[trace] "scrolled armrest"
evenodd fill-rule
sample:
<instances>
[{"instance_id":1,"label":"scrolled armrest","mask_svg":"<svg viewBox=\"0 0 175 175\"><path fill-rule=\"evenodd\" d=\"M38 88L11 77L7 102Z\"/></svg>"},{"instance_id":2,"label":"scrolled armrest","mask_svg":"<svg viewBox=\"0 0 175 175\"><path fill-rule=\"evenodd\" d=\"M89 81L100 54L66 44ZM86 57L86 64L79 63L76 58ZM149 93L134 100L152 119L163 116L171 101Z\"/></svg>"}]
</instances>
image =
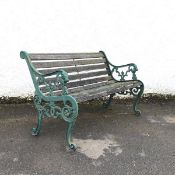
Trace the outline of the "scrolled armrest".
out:
<instances>
[{"instance_id":1,"label":"scrolled armrest","mask_svg":"<svg viewBox=\"0 0 175 175\"><path fill-rule=\"evenodd\" d=\"M115 80L119 81L126 81L125 78L126 77L127 77L129 73L132 73L132 80L137 80L136 71L138 71L138 69L136 65L137 64L132 63L124 65L117 66L110 63L109 62L110 72L111 74ZM119 78L120 76L120 79L119 80L115 77L113 75L115 72ZM127 68L124 72L122 68Z\"/></svg>"}]
</instances>

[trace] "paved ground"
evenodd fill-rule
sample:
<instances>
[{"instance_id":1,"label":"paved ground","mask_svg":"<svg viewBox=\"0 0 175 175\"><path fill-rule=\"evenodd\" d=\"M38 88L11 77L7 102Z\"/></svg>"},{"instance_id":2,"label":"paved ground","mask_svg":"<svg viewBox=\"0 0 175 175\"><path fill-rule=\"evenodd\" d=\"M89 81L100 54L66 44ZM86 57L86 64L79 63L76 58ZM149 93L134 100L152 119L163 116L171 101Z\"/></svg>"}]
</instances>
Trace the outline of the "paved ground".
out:
<instances>
[{"instance_id":1,"label":"paved ground","mask_svg":"<svg viewBox=\"0 0 175 175\"><path fill-rule=\"evenodd\" d=\"M164 104L141 104L142 116L138 118L131 113L131 105L119 104L114 103L110 109L104 110L99 104L95 105L81 105L79 115L74 132L74 141L79 147L75 153L65 148L64 141L65 122L54 119L44 119L43 129L39 137L35 137L31 136L31 129L35 124L36 113L32 105L28 104L14 105L0 105L0 175L32 175L37 174L46 175L50 174L57 175L116 175L175 175L175 101Z\"/></svg>"}]
</instances>

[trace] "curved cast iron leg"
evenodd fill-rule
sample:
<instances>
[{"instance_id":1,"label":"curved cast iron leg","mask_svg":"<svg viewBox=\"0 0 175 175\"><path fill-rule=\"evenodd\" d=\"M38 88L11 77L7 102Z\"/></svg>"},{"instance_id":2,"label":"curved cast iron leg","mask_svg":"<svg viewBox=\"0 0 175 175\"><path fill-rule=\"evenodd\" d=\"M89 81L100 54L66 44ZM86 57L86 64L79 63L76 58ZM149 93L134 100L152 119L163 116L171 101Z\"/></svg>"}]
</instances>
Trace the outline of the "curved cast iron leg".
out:
<instances>
[{"instance_id":1,"label":"curved cast iron leg","mask_svg":"<svg viewBox=\"0 0 175 175\"><path fill-rule=\"evenodd\" d=\"M143 93L144 89L144 85L142 82L142 84L139 89L140 89L140 90L135 99L133 105L133 110L135 114L135 115L140 116L141 115L141 111L139 110L138 110L137 106Z\"/></svg>"},{"instance_id":2,"label":"curved cast iron leg","mask_svg":"<svg viewBox=\"0 0 175 175\"><path fill-rule=\"evenodd\" d=\"M112 101L113 97L115 94L110 94L109 100L108 98L107 101L106 100L103 104L104 108L108 108L110 105Z\"/></svg>"},{"instance_id":3,"label":"curved cast iron leg","mask_svg":"<svg viewBox=\"0 0 175 175\"><path fill-rule=\"evenodd\" d=\"M76 121L72 122L67 122L68 126L67 127L66 136L66 140L67 144L69 147L71 149L75 151L77 147L76 145L72 143L72 133L75 122Z\"/></svg>"},{"instance_id":4,"label":"curved cast iron leg","mask_svg":"<svg viewBox=\"0 0 175 175\"><path fill-rule=\"evenodd\" d=\"M32 128L32 135L37 136L40 132L40 130L41 128L43 115L41 111L38 111L38 120L37 127L36 128Z\"/></svg>"}]
</instances>

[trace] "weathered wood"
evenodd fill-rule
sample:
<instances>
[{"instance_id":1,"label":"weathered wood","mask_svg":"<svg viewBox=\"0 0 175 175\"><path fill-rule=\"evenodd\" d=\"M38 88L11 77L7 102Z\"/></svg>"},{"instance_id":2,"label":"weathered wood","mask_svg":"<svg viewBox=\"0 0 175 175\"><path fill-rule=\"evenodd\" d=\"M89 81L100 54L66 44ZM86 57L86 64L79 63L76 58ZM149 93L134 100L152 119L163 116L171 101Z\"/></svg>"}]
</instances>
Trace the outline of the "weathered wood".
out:
<instances>
[{"instance_id":1,"label":"weathered wood","mask_svg":"<svg viewBox=\"0 0 175 175\"><path fill-rule=\"evenodd\" d=\"M106 77L99 77L95 78L97 77L93 77L90 79L85 79L80 81L76 81L68 82L67 84L67 88L75 87L82 86L95 83L106 81L107 82L108 81L110 77L104 76ZM44 93L48 92L47 91L46 87L44 85L40 87L41 91ZM58 89L59 91L59 86ZM57 90L56 88L55 90Z\"/></svg>"},{"instance_id":2,"label":"weathered wood","mask_svg":"<svg viewBox=\"0 0 175 175\"><path fill-rule=\"evenodd\" d=\"M109 77L105 77L107 76L103 77L96 77L98 78L94 77L90 79L86 79L79 81L68 82L67 85L68 88L72 87L83 86L89 84L91 84L104 81L108 81L109 79Z\"/></svg>"},{"instance_id":3,"label":"weathered wood","mask_svg":"<svg viewBox=\"0 0 175 175\"><path fill-rule=\"evenodd\" d=\"M96 82L98 83L89 84L82 86L69 88L68 91L69 93L73 93L80 92L85 90L94 89L92 88L98 89L98 88L103 86L108 85L115 83L115 81L113 80L108 80L110 81Z\"/></svg>"},{"instance_id":4,"label":"weathered wood","mask_svg":"<svg viewBox=\"0 0 175 175\"><path fill-rule=\"evenodd\" d=\"M77 65L84 65L93 64L104 63L104 59L102 58L98 59L91 59L77 60L61 61L54 61L50 62L50 61L45 62L47 61L41 62L32 62L32 64L33 64L35 68L45 68L60 67L74 66Z\"/></svg>"},{"instance_id":5,"label":"weathered wood","mask_svg":"<svg viewBox=\"0 0 175 175\"><path fill-rule=\"evenodd\" d=\"M60 70L64 70L69 73L74 72L88 71L92 70L101 69L105 69L106 67L106 65L104 64L101 64L97 65L92 65L84 66L68 67L64 67L49 69L45 68L47 69L38 69L38 71L44 74L46 74L54 72Z\"/></svg>"},{"instance_id":6,"label":"weathered wood","mask_svg":"<svg viewBox=\"0 0 175 175\"><path fill-rule=\"evenodd\" d=\"M85 72L81 73L69 74L69 76L68 76L70 81L75 80L79 80L85 78L95 77L108 75L106 71L107 70L100 70L96 72L86 72L88 73ZM55 77L51 76L53 77L47 76L49 77L44 77L46 78L46 82L53 81L55 81L56 77L54 76Z\"/></svg>"},{"instance_id":7,"label":"weathered wood","mask_svg":"<svg viewBox=\"0 0 175 175\"><path fill-rule=\"evenodd\" d=\"M40 73L45 74L46 74L58 71L59 70L63 70L67 72L68 73L77 72L77 71L76 67L63 67L65 68L60 68L46 69L37 69Z\"/></svg>"},{"instance_id":8,"label":"weathered wood","mask_svg":"<svg viewBox=\"0 0 175 175\"><path fill-rule=\"evenodd\" d=\"M93 85L83 86L84 87L79 87L71 89L68 89L69 95L73 96L78 102L81 102L93 99L98 98L109 95L115 93L124 91L141 85L142 84L138 81L120 82L116 82L112 80L112 81L105 82L101 82L99 85L101 84L101 86L94 87ZM55 96L60 95L61 95L61 91L59 90L60 91L55 91L54 94Z\"/></svg>"},{"instance_id":9,"label":"weathered wood","mask_svg":"<svg viewBox=\"0 0 175 175\"><path fill-rule=\"evenodd\" d=\"M78 66L76 67L78 71L78 72L85 71L95 70L102 69L106 69L106 65L104 64L100 64L98 65L94 65L82 66Z\"/></svg>"},{"instance_id":10,"label":"weathered wood","mask_svg":"<svg viewBox=\"0 0 175 175\"><path fill-rule=\"evenodd\" d=\"M36 53L30 53L29 56L31 60L59 60L72 59L76 59L91 58L95 58L104 57L104 55L100 52L95 53L97 52L93 53L50 53L52 54L48 53L40 53L34 54Z\"/></svg>"},{"instance_id":11,"label":"weathered wood","mask_svg":"<svg viewBox=\"0 0 175 175\"><path fill-rule=\"evenodd\" d=\"M107 81L99 82L92 84L88 84L83 86L73 87L68 88L68 92L69 94L74 93L80 92L86 90L92 89L93 88L97 88L101 87L105 85L109 85L114 83L117 81L111 80ZM55 90L57 91L53 91L54 95L58 96L59 95L61 94L61 90ZM45 94L46 95L48 95L47 91Z\"/></svg>"},{"instance_id":12,"label":"weathered wood","mask_svg":"<svg viewBox=\"0 0 175 175\"><path fill-rule=\"evenodd\" d=\"M109 95L114 93L121 92L122 92L131 88L133 88L137 86L141 85L140 82L136 81L137 82L118 82L114 84L110 85L103 86L100 88L96 89L92 89L75 93L69 94L71 95L79 102L81 102L97 98Z\"/></svg>"}]
</instances>

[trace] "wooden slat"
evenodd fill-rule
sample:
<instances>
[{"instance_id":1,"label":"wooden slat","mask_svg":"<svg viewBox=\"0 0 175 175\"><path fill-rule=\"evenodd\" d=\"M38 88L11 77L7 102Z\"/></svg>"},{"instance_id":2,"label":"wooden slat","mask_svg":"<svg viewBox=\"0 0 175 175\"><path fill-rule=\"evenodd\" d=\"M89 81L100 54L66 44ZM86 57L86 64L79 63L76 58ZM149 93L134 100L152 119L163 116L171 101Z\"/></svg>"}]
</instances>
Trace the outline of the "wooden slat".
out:
<instances>
[{"instance_id":1,"label":"wooden slat","mask_svg":"<svg viewBox=\"0 0 175 175\"><path fill-rule=\"evenodd\" d=\"M80 92L86 90L92 89L95 88L95 89L106 85L114 84L116 81L112 80L108 81L102 82L98 82L93 84L89 84L84 86L72 87L68 89L68 92L69 94L74 93ZM60 95L61 94L61 90L55 90L57 91L53 91L56 96ZM47 93L44 94L47 95Z\"/></svg>"},{"instance_id":2,"label":"wooden slat","mask_svg":"<svg viewBox=\"0 0 175 175\"><path fill-rule=\"evenodd\" d=\"M141 84L139 83L141 82L133 82L135 83L128 82L130 83L126 82L117 82L117 83L109 85L107 85L97 89L89 89L91 90L82 91L78 93L73 93L69 95L71 95L79 102L81 102L97 98L109 95L115 93L127 90L128 89L135 87Z\"/></svg>"},{"instance_id":3,"label":"wooden slat","mask_svg":"<svg viewBox=\"0 0 175 175\"><path fill-rule=\"evenodd\" d=\"M74 61L72 60L68 60L70 61L56 61L48 62L50 61L44 62L32 62L32 64L33 64L35 68L47 68L60 67L75 66Z\"/></svg>"},{"instance_id":4,"label":"wooden slat","mask_svg":"<svg viewBox=\"0 0 175 175\"><path fill-rule=\"evenodd\" d=\"M78 71L78 72L85 71L95 70L100 69L106 69L106 65L104 64L100 64L98 65L94 65L82 66L78 66L76 67Z\"/></svg>"},{"instance_id":5,"label":"wooden slat","mask_svg":"<svg viewBox=\"0 0 175 175\"><path fill-rule=\"evenodd\" d=\"M90 58L95 58L104 57L104 55L100 52L95 53L97 52L93 53L40 53L34 54L36 53L30 53L29 56L31 60L60 60L69 59L73 59L77 58L75 59Z\"/></svg>"},{"instance_id":6,"label":"wooden slat","mask_svg":"<svg viewBox=\"0 0 175 175\"><path fill-rule=\"evenodd\" d=\"M69 88L68 91L69 93L73 93L80 92L86 90L92 89L95 88L95 89L103 86L115 83L115 81L113 80L109 80L111 81L99 82L93 84L89 84L84 86L81 86L73 88Z\"/></svg>"},{"instance_id":7,"label":"wooden slat","mask_svg":"<svg viewBox=\"0 0 175 175\"><path fill-rule=\"evenodd\" d=\"M67 88L78 87L79 86L83 86L89 84L91 84L104 81L108 81L109 79L109 77L105 77L107 76L103 77L97 77L99 78L94 77L91 79L86 79L88 80L84 79L86 80L76 81L68 82L67 84ZM43 93L46 93L47 91L45 87L46 86L41 86L40 88ZM55 90L57 90L56 88Z\"/></svg>"},{"instance_id":8,"label":"wooden slat","mask_svg":"<svg viewBox=\"0 0 175 175\"><path fill-rule=\"evenodd\" d=\"M60 67L72 66L77 65L84 65L93 64L104 63L104 59L102 58L98 59L91 59L77 60L61 61L55 61L49 62L51 61L45 62L32 62L35 68L45 68Z\"/></svg>"},{"instance_id":9,"label":"wooden slat","mask_svg":"<svg viewBox=\"0 0 175 175\"><path fill-rule=\"evenodd\" d=\"M87 79L84 80L71 82L68 82L67 85L68 88L74 87L81 86L89 84L91 84L104 81L108 81L109 77L105 77L107 76L103 77L99 77L90 79L85 80Z\"/></svg>"},{"instance_id":10,"label":"wooden slat","mask_svg":"<svg viewBox=\"0 0 175 175\"><path fill-rule=\"evenodd\" d=\"M105 70L100 70L96 72L93 72L83 73L79 74L81 73L73 75L69 75L69 79L72 80L80 79L93 77L98 76L107 75L107 71Z\"/></svg>"},{"instance_id":11,"label":"wooden slat","mask_svg":"<svg viewBox=\"0 0 175 175\"><path fill-rule=\"evenodd\" d=\"M76 72L77 72L77 71L76 67L63 67L65 68L60 68L46 69L39 69L37 70L43 74L46 74L58 71L59 70L63 70L67 72L67 73Z\"/></svg>"},{"instance_id":12,"label":"wooden slat","mask_svg":"<svg viewBox=\"0 0 175 175\"><path fill-rule=\"evenodd\" d=\"M64 70L69 73L73 72L77 72L78 69L78 72L85 71L87 71L99 69L105 69L106 67L106 65L104 64L100 64L98 65L92 65L84 66L70 67L64 67L49 69L38 69L38 71L44 74L46 74L57 71L62 69L63 70Z\"/></svg>"},{"instance_id":13,"label":"wooden slat","mask_svg":"<svg viewBox=\"0 0 175 175\"><path fill-rule=\"evenodd\" d=\"M68 76L70 81L73 80L79 80L85 78L95 77L102 76L106 75L107 77L107 73L106 70L100 70L96 72L80 73L82 74L78 73L74 74L69 74L69 76ZM57 78L55 76L53 77L48 76L47 78L46 76L46 82L53 81Z\"/></svg>"}]
</instances>

